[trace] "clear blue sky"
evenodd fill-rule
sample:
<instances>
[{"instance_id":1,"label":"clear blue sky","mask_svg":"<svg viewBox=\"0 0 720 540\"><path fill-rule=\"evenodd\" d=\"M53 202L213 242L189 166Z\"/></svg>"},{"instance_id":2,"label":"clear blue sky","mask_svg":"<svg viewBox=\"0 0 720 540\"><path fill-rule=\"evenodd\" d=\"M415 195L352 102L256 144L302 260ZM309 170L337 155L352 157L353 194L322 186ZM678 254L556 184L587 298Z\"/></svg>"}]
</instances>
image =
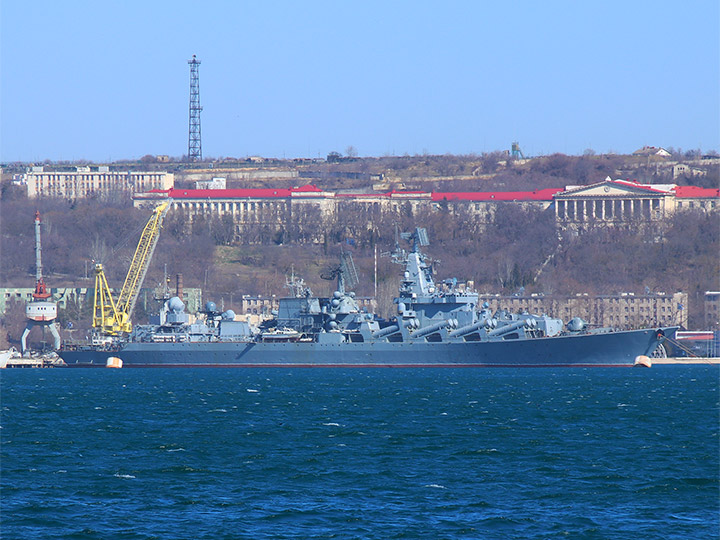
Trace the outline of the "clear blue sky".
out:
<instances>
[{"instance_id":1,"label":"clear blue sky","mask_svg":"<svg viewBox=\"0 0 720 540\"><path fill-rule=\"evenodd\" d=\"M199 57L203 156L208 157L318 157L353 146L361 156L487 152L507 148L517 139L526 154L581 153L586 149L629 153L644 145L720 151L720 9L717 0L672 2L656 1L511 1L302 1L76 1L0 0L1 161L90 160L98 162L161 154L180 156L187 153L189 82L188 59L195 53Z\"/></svg>"}]
</instances>

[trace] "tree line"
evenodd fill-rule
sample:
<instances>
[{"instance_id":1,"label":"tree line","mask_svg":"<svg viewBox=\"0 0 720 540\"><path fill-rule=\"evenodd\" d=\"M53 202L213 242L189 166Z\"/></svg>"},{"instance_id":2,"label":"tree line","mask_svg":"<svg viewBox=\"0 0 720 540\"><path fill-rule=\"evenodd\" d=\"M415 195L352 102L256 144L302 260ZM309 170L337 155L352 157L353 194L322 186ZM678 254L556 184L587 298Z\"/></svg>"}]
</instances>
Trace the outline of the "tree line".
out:
<instances>
[{"instance_id":1,"label":"tree line","mask_svg":"<svg viewBox=\"0 0 720 540\"><path fill-rule=\"evenodd\" d=\"M166 267L171 275L182 272L187 286L197 286L221 295L230 286L247 294L282 293L283 278L276 284L260 286L256 275L272 270L287 273L294 264L296 272L316 272L324 264L332 264L341 250L352 251L360 267L372 268L373 248L385 253L394 249L398 232L425 226L432 242L427 252L438 260L438 274L473 280L477 288L487 292L514 293L520 288L547 294L603 293L650 290L682 290L697 294L717 288L719 213L685 212L676 214L667 224L662 242L639 229L596 228L581 235L561 234L556 231L553 212L501 203L488 223L459 205L415 214L409 204L401 206L396 213L349 204L340 208L333 219L323 221L318 211L309 208L293 222L284 222L274 228L262 223L246 225L240 241L235 243L233 217L196 217L189 225L183 213L171 212L165 222L145 285L160 283ZM83 201L3 199L0 203L3 218L0 269L4 286L31 286L34 282L34 209L42 212L43 264L49 286L63 285L92 286L93 261L103 262L109 282L118 288L122 283L141 230L149 216L147 209L137 209L128 204L88 200ZM235 265L248 269L254 277L234 276L236 285L217 268ZM394 279L397 269L383 267L379 279ZM311 260L298 256L304 250L311 254ZM226 254L223 261L217 260L220 252ZM303 264L317 269L297 267Z\"/></svg>"}]
</instances>

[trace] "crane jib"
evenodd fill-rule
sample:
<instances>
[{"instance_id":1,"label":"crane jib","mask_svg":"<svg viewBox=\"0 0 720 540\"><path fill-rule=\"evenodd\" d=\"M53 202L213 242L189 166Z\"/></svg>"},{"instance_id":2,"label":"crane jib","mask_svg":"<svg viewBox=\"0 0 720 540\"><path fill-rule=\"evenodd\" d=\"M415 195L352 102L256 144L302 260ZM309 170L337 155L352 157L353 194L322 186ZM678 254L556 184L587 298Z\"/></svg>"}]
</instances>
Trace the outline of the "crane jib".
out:
<instances>
[{"instance_id":1,"label":"crane jib","mask_svg":"<svg viewBox=\"0 0 720 540\"><path fill-rule=\"evenodd\" d=\"M130 317L134 309L140 288L143 282L158 240L163 219L170 205L169 201L161 204L155 208L142 233L137 246L122 288L117 301L113 300L104 272L102 264L96 264L95 273L95 299L93 323L93 327L108 335L117 335L123 332L130 332L132 328Z\"/></svg>"}]
</instances>

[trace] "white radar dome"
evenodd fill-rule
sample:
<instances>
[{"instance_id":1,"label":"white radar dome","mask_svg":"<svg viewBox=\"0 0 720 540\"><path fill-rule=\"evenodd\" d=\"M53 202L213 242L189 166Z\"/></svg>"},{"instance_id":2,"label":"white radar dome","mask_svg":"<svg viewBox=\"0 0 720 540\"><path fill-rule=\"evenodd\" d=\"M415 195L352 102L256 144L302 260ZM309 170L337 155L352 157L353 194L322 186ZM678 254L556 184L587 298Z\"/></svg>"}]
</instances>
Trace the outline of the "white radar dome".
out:
<instances>
[{"instance_id":1,"label":"white radar dome","mask_svg":"<svg viewBox=\"0 0 720 540\"><path fill-rule=\"evenodd\" d=\"M168 302L168 308L172 311L176 312L180 312L184 311L185 307L184 303L182 301L179 297L176 296L171 298Z\"/></svg>"}]
</instances>

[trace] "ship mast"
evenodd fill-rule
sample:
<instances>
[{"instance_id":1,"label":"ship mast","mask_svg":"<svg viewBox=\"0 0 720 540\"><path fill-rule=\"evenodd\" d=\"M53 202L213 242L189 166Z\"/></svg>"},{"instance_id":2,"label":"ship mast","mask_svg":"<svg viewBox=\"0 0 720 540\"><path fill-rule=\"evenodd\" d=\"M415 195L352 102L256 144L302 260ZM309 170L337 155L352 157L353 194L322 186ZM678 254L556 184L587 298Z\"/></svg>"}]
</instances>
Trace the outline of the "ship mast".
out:
<instances>
[{"instance_id":1,"label":"ship mast","mask_svg":"<svg viewBox=\"0 0 720 540\"><path fill-rule=\"evenodd\" d=\"M36 263L36 285L35 290L32 296L34 300L47 300L51 295L48 291L42 275L42 257L41 234L41 219L39 211L36 211L35 218L35 241Z\"/></svg>"}]
</instances>

